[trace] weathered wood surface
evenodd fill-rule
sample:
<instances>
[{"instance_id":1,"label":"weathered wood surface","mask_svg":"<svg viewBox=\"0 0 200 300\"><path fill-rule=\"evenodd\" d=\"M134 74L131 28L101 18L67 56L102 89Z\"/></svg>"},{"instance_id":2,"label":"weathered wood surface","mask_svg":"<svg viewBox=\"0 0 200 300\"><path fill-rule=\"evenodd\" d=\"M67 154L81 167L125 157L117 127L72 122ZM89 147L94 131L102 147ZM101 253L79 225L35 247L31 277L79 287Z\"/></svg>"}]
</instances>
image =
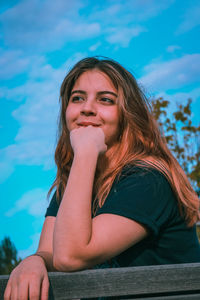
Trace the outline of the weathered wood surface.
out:
<instances>
[{"instance_id":1,"label":"weathered wood surface","mask_svg":"<svg viewBox=\"0 0 200 300\"><path fill-rule=\"evenodd\" d=\"M71 273L49 273L50 285L51 283L49 300L65 300L70 299L85 298L89 299L93 297L107 296L126 296L125 299L131 299L160 300L180 300L200 299L200 263L196 263L194 264L184 264L174 265L152 266L124 268L109 269L93 270L89 270ZM3 293L9 276L0 276L0 299L3 299Z\"/></svg>"}]
</instances>

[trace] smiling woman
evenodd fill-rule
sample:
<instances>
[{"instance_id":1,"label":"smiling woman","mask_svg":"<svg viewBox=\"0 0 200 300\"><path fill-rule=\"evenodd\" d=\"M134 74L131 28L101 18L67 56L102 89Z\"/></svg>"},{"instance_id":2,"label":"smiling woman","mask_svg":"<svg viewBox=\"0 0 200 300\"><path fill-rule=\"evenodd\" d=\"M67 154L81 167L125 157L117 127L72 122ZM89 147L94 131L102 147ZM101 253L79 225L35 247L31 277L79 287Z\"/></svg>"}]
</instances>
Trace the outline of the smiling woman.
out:
<instances>
[{"instance_id":1,"label":"smiling woman","mask_svg":"<svg viewBox=\"0 0 200 300\"><path fill-rule=\"evenodd\" d=\"M84 59L77 63L64 79L61 88L61 96L60 133L55 155L55 159L57 166L57 175L55 181L50 190L56 189L46 213L46 217L43 227L37 252L23 261L11 274L5 293L5 299L48 299L48 281L47 270L72 271L90 268L120 267L181 263L200 262L200 249L196 233L196 222L199 218L199 200L183 171L167 147L164 137L160 133L147 100L140 89L132 74L115 61L108 59L100 59L95 57Z\"/></svg>"}]
</instances>

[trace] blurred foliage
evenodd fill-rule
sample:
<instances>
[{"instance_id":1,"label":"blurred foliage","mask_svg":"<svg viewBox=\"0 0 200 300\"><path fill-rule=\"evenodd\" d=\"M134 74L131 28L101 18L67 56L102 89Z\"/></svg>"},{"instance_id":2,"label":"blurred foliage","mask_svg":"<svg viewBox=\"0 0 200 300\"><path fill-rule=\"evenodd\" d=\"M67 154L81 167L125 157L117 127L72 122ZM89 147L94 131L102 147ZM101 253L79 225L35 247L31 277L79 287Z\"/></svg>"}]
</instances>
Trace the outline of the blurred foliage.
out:
<instances>
[{"instance_id":1,"label":"blurred foliage","mask_svg":"<svg viewBox=\"0 0 200 300\"><path fill-rule=\"evenodd\" d=\"M14 245L11 241L9 237L6 237L1 241L0 246L0 275L3 275L10 274L13 269L21 262L21 258L17 258L17 251Z\"/></svg>"},{"instance_id":2,"label":"blurred foliage","mask_svg":"<svg viewBox=\"0 0 200 300\"><path fill-rule=\"evenodd\" d=\"M192 123L192 117L191 106L192 100L189 98L186 104L177 104L175 112L171 112L169 108L169 101L165 100L162 97L157 99L152 99L152 103L153 113L157 121L170 149L173 153L189 178L194 189L200 197L200 124L198 127Z\"/></svg>"}]
</instances>

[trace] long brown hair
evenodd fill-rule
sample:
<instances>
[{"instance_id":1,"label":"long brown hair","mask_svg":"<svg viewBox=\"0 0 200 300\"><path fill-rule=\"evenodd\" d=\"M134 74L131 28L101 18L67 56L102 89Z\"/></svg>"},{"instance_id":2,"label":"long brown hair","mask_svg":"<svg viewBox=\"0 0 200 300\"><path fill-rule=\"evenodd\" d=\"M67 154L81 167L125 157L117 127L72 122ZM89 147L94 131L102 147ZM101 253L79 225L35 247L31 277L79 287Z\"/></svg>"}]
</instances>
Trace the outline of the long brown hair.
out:
<instances>
[{"instance_id":1,"label":"long brown hair","mask_svg":"<svg viewBox=\"0 0 200 300\"><path fill-rule=\"evenodd\" d=\"M57 167L57 176L49 192L50 193L56 186L58 199L62 197L68 178L73 158L73 152L70 144L69 133L66 123L65 114L72 89L78 77L86 71L96 69L106 74L111 80L118 92L120 119L120 126L119 139L115 145L104 154L102 167L97 169L93 188L95 197L93 203L94 214L98 206L102 206L108 194L115 179L121 172L125 165L131 164L148 168L154 168L160 171L166 177L175 193L177 198L180 213L185 219L188 225L191 226L199 219L199 200L184 172L168 148L165 139L161 134L151 111L151 108L144 94L138 85L133 75L118 63L110 59L102 59L95 57L89 57L78 62L65 77L61 86L60 95L61 108L60 113L59 137L55 153L55 160Z\"/></svg>"}]
</instances>

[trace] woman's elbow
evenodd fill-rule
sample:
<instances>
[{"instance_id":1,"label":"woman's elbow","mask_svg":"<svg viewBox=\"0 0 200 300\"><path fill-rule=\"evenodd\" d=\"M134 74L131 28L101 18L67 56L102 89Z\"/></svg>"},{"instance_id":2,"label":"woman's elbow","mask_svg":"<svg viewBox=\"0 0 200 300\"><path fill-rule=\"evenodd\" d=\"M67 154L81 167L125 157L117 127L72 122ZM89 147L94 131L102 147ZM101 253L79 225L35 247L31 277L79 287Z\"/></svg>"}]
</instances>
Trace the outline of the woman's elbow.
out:
<instances>
[{"instance_id":1,"label":"woman's elbow","mask_svg":"<svg viewBox=\"0 0 200 300\"><path fill-rule=\"evenodd\" d=\"M84 263L81 261L72 257L66 257L68 256L62 257L61 255L59 256L53 256L53 265L56 270L62 272L72 272L84 269Z\"/></svg>"}]
</instances>

